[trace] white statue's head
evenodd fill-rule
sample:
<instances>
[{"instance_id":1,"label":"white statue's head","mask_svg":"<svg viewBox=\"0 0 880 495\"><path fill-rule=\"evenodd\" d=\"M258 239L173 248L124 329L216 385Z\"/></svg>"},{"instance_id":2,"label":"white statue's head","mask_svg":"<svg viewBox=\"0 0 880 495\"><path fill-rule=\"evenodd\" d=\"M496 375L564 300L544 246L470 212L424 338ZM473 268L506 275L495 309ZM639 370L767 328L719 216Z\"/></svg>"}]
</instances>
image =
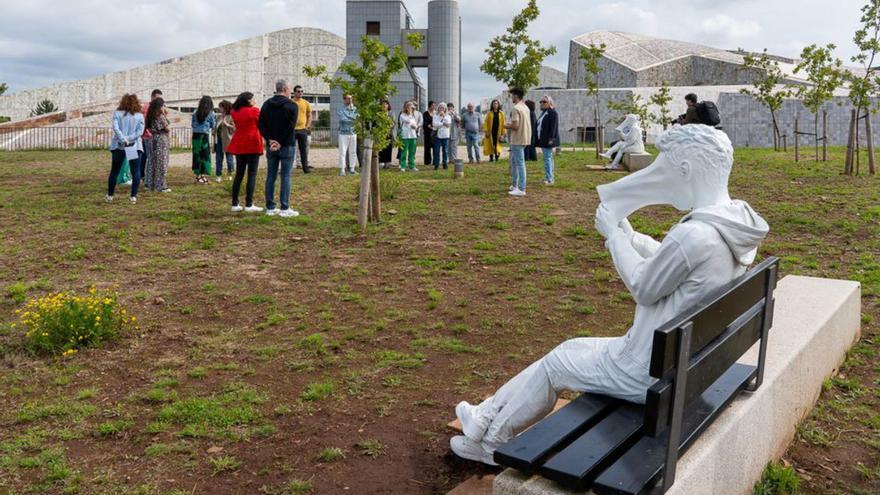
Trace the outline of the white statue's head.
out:
<instances>
[{"instance_id":1,"label":"white statue's head","mask_svg":"<svg viewBox=\"0 0 880 495\"><path fill-rule=\"evenodd\" d=\"M617 128L617 130L623 132L628 129L635 125L640 124L640 117L635 114L627 114L624 120Z\"/></svg>"},{"instance_id":2,"label":"white statue's head","mask_svg":"<svg viewBox=\"0 0 880 495\"><path fill-rule=\"evenodd\" d=\"M667 204L683 211L693 209L698 192L727 192L728 182L733 163L733 149L727 134L708 126L696 124L677 126L659 136L656 143L659 153L653 163L644 169L609 184L597 186L601 202L621 220L644 206Z\"/></svg>"}]
</instances>

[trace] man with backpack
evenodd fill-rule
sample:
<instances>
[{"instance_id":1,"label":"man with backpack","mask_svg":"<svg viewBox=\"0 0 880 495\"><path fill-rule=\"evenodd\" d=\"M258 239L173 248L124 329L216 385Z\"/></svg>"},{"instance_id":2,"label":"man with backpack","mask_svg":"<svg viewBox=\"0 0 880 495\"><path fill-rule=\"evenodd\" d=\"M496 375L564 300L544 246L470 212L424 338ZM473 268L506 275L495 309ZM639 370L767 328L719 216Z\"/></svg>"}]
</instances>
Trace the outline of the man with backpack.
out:
<instances>
[{"instance_id":1,"label":"man with backpack","mask_svg":"<svg viewBox=\"0 0 880 495\"><path fill-rule=\"evenodd\" d=\"M681 125L692 124L702 124L714 127L720 125L720 115L714 102L708 101L698 102L697 94L690 93L685 96L687 109L686 113L681 115L673 122Z\"/></svg>"}]
</instances>

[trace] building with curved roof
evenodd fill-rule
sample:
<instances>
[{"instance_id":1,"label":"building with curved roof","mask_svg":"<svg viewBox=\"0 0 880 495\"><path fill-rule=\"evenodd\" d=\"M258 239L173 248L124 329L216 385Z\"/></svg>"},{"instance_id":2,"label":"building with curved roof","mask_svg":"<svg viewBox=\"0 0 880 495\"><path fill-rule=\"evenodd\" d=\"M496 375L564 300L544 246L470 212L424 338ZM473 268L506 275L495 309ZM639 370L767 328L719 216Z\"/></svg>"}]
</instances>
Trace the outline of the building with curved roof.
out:
<instances>
[{"instance_id":1,"label":"building with curved roof","mask_svg":"<svg viewBox=\"0 0 880 495\"><path fill-rule=\"evenodd\" d=\"M152 89L159 88L170 107L186 110L194 107L201 95L230 99L245 91L253 92L259 102L274 93L274 82L281 78L303 86L306 99L328 107L330 90L327 84L319 78L308 78L303 75L303 67L307 65L324 65L332 74L344 58L346 46L344 38L322 29L299 27L272 32L192 54L177 57L152 64L72 82L64 82L47 87L16 92L0 97L0 115L9 116L13 121L27 118L37 103L45 99L50 100L62 111L115 102L125 93L134 93L143 99L147 99Z\"/></svg>"}]
</instances>

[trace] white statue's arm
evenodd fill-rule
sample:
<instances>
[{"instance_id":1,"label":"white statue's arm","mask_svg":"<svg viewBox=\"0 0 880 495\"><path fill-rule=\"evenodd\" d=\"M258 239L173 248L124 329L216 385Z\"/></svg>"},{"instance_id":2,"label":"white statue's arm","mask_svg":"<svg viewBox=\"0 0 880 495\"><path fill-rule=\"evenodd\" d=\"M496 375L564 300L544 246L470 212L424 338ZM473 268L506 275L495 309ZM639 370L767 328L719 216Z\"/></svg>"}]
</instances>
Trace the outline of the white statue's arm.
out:
<instances>
[{"instance_id":1,"label":"white statue's arm","mask_svg":"<svg viewBox=\"0 0 880 495\"><path fill-rule=\"evenodd\" d=\"M620 225L620 221L614 218L607 208L601 205L597 211L596 220L597 230L606 237L606 246L611 255L618 273L638 305L651 305L671 293L682 283L692 267L684 251L676 238L668 235L653 254L647 258L640 255Z\"/></svg>"},{"instance_id":2,"label":"white statue's arm","mask_svg":"<svg viewBox=\"0 0 880 495\"><path fill-rule=\"evenodd\" d=\"M642 130L638 125L634 125L629 128L629 132L625 133L623 137L623 141L628 145L632 145L636 144L641 141L641 136Z\"/></svg>"},{"instance_id":3,"label":"white statue's arm","mask_svg":"<svg viewBox=\"0 0 880 495\"><path fill-rule=\"evenodd\" d=\"M628 220L629 219L625 219L620 222L620 227L629 238L631 244L638 254L645 258L652 256L662 244L653 238L645 234L640 233L634 230Z\"/></svg>"}]
</instances>

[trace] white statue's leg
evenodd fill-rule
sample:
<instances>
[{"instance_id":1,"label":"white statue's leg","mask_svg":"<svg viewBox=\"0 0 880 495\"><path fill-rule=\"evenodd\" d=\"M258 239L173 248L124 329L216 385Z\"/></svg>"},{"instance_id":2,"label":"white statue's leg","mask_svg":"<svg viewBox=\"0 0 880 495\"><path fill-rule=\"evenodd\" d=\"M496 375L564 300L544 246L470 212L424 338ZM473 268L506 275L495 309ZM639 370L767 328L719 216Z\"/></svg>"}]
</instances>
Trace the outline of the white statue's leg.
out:
<instances>
[{"instance_id":1,"label":"white statue's leg","mask_svg":"<svg viewBox=\"0 0 880 495\"><path fill-rule=\"evenodd\" d=\"M621 146L619 151L615 156L611 164L610 165L611 168L616 168L620 161L621 161L622 157L627 150L626 150L625 146Z\"/></svg>"},{"instance_id":2,"label":"white statue's leg","mask_svg":"<svg viewBox=\"0 0 880 495\"><path fill-rule=\"evenodd\" d=\"M495 395L478 406L475 415L479 420L488 421L488 426L482 440L484 448L488 451L493 451L524 429L546 416L552 409L556 401L558 392L563 390L582 391L590 389L590 383L603 380L596 377L603 372L597 364L600 360L598 353L603 352L604 345L612 339L579 338L569 340L561 344L545 356L525 369L499 389Z\"/></svg>"}]
</instances>

